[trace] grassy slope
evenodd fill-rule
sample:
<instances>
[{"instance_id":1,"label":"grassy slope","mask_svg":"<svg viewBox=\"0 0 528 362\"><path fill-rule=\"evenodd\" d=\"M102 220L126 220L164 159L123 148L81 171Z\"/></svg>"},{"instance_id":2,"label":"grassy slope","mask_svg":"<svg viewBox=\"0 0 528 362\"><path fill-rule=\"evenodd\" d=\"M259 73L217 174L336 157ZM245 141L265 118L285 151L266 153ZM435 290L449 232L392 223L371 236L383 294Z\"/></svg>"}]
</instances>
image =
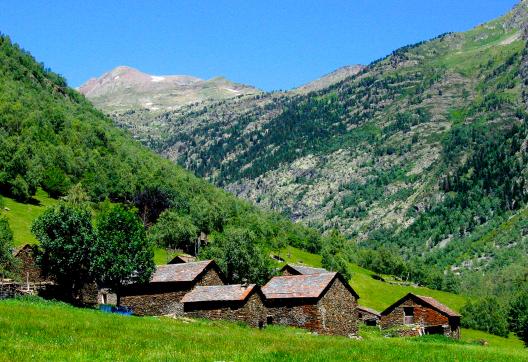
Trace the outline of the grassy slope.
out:
<instances>
[{"instance_id":1,"label":"grassy slope","mask_svg":"<svg viewBox=\"0 0 528 362\"><path fill-rule=\"evenodd\" d=\"M359 341L340 337L313 336L301 330L274 326L263 330L254 329L228 322L197 321L193 322L166 319L127 317L106 314L97 311L77 309L61 304L9 300L0 302L0 337L3 346L0 350L0 360L186 360L233 360L286 360L291 361L328 360L399 361L404 360L455 361L519 361L528 359L528 352L501 339L490 341L490 346L483 347L465 342L451 341L443 337L421 338L383 338L377 330L369 328L362 331L363 340Z\"/></svg>"},{"instance_id":2,"label":"grassy slope","mask_svg":"<svg viewBox=\"0 0 528 362\"><path fill-rule=\"evenodd\" d=\"M34 204L28 204L20 203L8 197L3 197L4 203L9 210L0 210L0 214L4 215L8 218L10 226L14 235L15 246L19 246L28 243L35 243L37 242L30 230L33 220L41 214L47 207L57 203L57 200L48 197L48 196L44 191L39 190L34 198Z\"/></svg>"},{"instance_id":3,"label":"grassy slope","mask_svg":"<svg viewBox=\"0 0 528 362\"><path fill-rule=\"evenodd\" d=\"M433 297L444 303L455 310L459 310L466 303L466 298L462 296L421 287L406 286L393 284L376 280L371 277L374 273L351 263L353 274L350 283L360 296L360 304L380 311L384 309L407 293L412 292L421 295L425 295ZM290 247L280 255L287 261L294 263L303 263L310 266L321 267L321 257L317 255L312 254ZM391 280L388 276L385 280Z\"/></svg>"}]
</instances>

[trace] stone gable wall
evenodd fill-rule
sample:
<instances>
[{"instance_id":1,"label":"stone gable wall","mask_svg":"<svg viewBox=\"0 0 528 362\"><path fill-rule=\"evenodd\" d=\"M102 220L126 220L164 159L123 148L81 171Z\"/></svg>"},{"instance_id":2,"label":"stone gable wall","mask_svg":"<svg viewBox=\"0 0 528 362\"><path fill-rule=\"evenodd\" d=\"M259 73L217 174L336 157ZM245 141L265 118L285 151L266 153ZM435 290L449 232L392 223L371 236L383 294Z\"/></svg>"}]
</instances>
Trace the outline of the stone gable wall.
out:
<instances>
[{"instance_id":1,"label":"stone gable wall","mask_svg":"<svg viewBox=\"0 0 528 362\"><path fill-rule=\"evenodd\" d=\"M358 334L358 329L357 300L340 280L336 278L330 287L320 300L318 304L320 323L320 328L319 333L324 334L350 336Z\"/></svg>"},{"instance_id":2,"label":"stone gable wall","mask_svg":"<svg viewBox=\"0 0 528 362\"><path fill-rule=\"evenodd\" d=\"M225 303L222 305L206 304L185 306L184 308L185 316L193 318L202 318L216 320L227 320L244 322L253 327L257 327L264 326L266 322L267 311L259 293L253 293L244 303L236 302Z\"/></svg>"},{"instance_id":3,"label":"stone gable wall","mask_svg":"<svg viewBox=\"0 0 528 362\"><path fill-rule=\"evenodd\" d=\"M343 284L342 282L336 279L320 300L291 300L285 299L273 301L267 301L268 315L273 318L273 323L303 328L316 332L320 334L349 336L356 335L358 331L357 302L355 298Z\"/></svg>"},{"instance_id":4,"label":"stone gable wall","mask_svg":"<svg viewBox=\"0 0 528 362\"><path fill-rule=\"evenodd\" d=\"M203 286L212 285L223 285L224 283L215 269L210 269L195 283L152 283L140 288L129 288L122 293L120 304L131 309L135 315L151 315L151 316L172 314L181 316L183 313L183 306L181 302L182 297L193 289L197 285Z\"/></svg>"},{"instance_id":5,"label":"stone gable wall","mask_svg":"<svg viewBox=\"0 0 528 362\"><path fill-rule=\"evenodd\" d=\"M17 275L17 279L23 282L27 282L27 278L31 284L31 282L35 283L44 282L48 281L42 274L40 267L36 264L36 258L33 247L23 248L15 257L20 263L19 268Z\"/></svg>"}]
</instances>

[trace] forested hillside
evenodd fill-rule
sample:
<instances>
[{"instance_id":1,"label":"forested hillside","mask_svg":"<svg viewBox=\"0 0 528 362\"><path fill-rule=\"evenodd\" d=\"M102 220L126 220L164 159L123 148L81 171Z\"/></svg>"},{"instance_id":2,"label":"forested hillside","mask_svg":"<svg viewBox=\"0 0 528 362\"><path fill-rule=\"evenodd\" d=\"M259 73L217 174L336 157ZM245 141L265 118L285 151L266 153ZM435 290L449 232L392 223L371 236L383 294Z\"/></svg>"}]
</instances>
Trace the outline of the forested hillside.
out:
<instances>
[{"instance_id":1,"label":"forested hillside","mask_svg":"<svg viewBox=\"0 0 528 362\"><path fill-rule=\"evenodd\" d=\"M113 115L114 120L151 148L238 195L324 231L337 228L356 243L355 257L360 265L382 272L391 273L442 289L482 294L509 295L527 280L528 234L525 227L528 162L526 147L528 140L527 117L528 51L526 46L528 13L528 2L522 0L509 14L465 32L445 34L431 40L404 47L369 65L358 73L325 88L306 94L295 92L276 92L205 105L196 104L171 112L156 114L145 110Z\"/></svg>"},{"instance_id":2,"label":"forested hillside","mask_svg":"<svg viewBox=\"0 0 528 362\"><path fill-rule=\"evenodd\" d=\"M295 225L277 214L265 212L198 178L170 161L164 159L132 139L129 135L115 127L110 119L97 110L76 91L68 87L64 79L36 62L31 55L12 43L6 35L0 37L0 204L4 207L1 195L26 203L39 203L34 194L43 190L55 199L78 198L93 205L96 211L98 203L108 200L113 203L122 203L135 209L149 231L152 238L161 247L185 249L191 247L200 233L221 239L224 233L246 235L253 244L253 253L266 258L275 240L280 240L282 245L291 244L318 250L321 240L319 233L299 225ZM13 220L14 215L7 214L18 236L30 231L25 229L21 233L19 228L32 222L28 213L27 220Z\"/></svg>"}]
</instances>

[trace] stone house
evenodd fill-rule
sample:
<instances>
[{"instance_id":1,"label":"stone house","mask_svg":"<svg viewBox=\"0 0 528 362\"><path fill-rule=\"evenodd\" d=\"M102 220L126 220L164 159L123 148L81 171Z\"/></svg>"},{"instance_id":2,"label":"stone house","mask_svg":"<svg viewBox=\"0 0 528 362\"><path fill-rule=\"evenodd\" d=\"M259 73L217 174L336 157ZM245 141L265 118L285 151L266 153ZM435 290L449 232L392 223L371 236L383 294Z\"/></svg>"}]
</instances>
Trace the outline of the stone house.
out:
<instances>
[{"instance_id":1,"label":"stone house","mask_svg":"<svg viewBox=\"0 0 528 362\"><path fill-rule=\"evenodd\" d=\"M358 319L368 326L376 326L381 316L381 314L377 311L373 309L358 305L357 309L358 311Z\"/></svg>"},{"instance_id":2,"label":"stone house","mask_svg":"<svg viewBox=\"0 0 528 362\"><path fill-rule=\"evenodd\" d=\"M185 316L196 318L219 319L244 322L253 327L258 327L262 328L265 324L267 314L264 302L264 297L259 287L254 284L246 285L235 284L237 285L198 286L190 292L184 296L182 300Z\"/></svg>"},{"instance_id":3,"label":"stone house","mask_svg":"<svg viewBox=\"0 0 528 362\"><path fill-rule=\"evenodd\" d=\"M196 286L219 285L226 284L218 266L213 260L202 261L186 263L162 265L157 267L149 283L128 285L123 288L120 295L120 305L130 308L135 315L165 315L170 314L179 315L183 315L183 305L180 300Z\"/></svg>"},{"instance_id":4,"label":"stone house","mask_svg":"<svg viewBox=\"0 0 528 362\"><path fill-rule=\"evenodd\" d=\"M310 266L291 264L286 264L281 268L280 273L281 275L285 276L298 275L319 274L324 273L328 273L328 271L322 268L308 267Z\"/></svg>"},{"instance_id":5,"label":"stone house","mask_svg":"<svg viewBox=\"0 0 528 362\"><path fill-rule=\"evenodd\" d=\"M401 335L410 336L428 334L441 334L458 339L460 338L460 318L461 316L433 298L425 296L419 296L412 293L409 293L394 303L381 313L380 324L381 329L394 328L401 328Z\"/></svg>"},{"instance_id":6,"label":"stone house","mask_svg":"<svg viewBox=\"0 0 528 362\"><path fill-rule=\"evenodd\" d=\"M339 273L321 273L304 275L280 276L273 278L261 289L266 299L265 304L268 310L265 324L280 324L303 328L322 334L350 336L357 334L358 329L357 306L358 295Z\"/></svg>"}]
</instances>

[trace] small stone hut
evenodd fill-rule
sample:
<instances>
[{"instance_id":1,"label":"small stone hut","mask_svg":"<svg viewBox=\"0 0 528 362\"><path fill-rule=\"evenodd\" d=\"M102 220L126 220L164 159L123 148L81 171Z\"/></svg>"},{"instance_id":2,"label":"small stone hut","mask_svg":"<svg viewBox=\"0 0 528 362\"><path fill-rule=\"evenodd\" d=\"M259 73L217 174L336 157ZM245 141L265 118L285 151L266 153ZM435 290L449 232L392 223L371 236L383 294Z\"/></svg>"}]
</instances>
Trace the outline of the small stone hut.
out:
<instances>
[{"instance_id":1,"label":"small stone hut","mask_svg":"<svg viewBox=\"0 0 528 362\"><path fill-rule=\"evenodd\" d=\"M18 268L16 277L20 282L25 283L37 283L48 282L47 278L43 274L41 269L37 263L38 245L26 244L21 247L14 250L13 253L14 258L18 260Z\"/></svg>"},{"instance_id":2,"label":"small stone hut","mask_svg":"<svg viewBox=\"0 0 528 362\"><path fill-rule=\"evenodd\" d=\"M460 338L460 315L438 301L431 297L417 295L409 293L394 303L381 313L380 324L381 329L393 328L401 327L401 335L442 334L456 339Z\"/></svg>"},{"instance_id":3,"label":"small stone hut","mask_svg":"<svg viewBox=\"0 0 528 362\"><path fill-rule=\"evenodd\" d=\"M358 312L358 319L368 326L376 326L381 316L381 314L377 311L373 309L359 305L358 306L357 308Z\"/></svg>"},{"instance_id":4,"label":"small stone hut","mask_svg":"<svg viewBox=\"0 0 528 362\"><path fill-rule=\"evenodd\" d=\"M286 264L281 268L280 273L280 274L284 276L299 275L304 275L315 274L328 273L328 271L322 268L308 267L310 266L291 264Z\"/></svg>"},{"instance_id":5,"label":"small stone hut","mask_svg":"<svg viewBox=\"0 0 528 362\"><path fill-rule=\"evenodd\" d=\"M356 335L358 330L357 307L358 295L339 273L321 273L304 275L280 276L273 278L261 289L266 299L265 304L268 310L266 324L279 324L305 328L321 334L350 336Z\"/></svg>"},{"instance_id":6,"label":"small stone hut","mask_svg":"<svg viewBox=\"0 0 528 362\"><path fill-rule=\"evenodd\" d=\"M134 284L125 286L121 292L120 299L120 305L130 308L135 315L165 315L170 314L179 315L183 315L183 306L180 300L196 286L219 285L226 284L218 266L213 260L202 261L186 263L162 265L157 267L149 283L143 284Z\"/></svg>"},{"instance_id":7,"label":"small stone hut","mask_svg":"<svg viewBox=\"0 0 528 362\"><path fill-rule=\"evenodd\" d=\"M182 301L185 315L194 318L220 319L244 322L253 327L264 327L267 314L264 304L264 297L259 287L254 284L246 285L235 284L235 285L203 286L197 287L183 297Z\"/></svg>"},{"instance_id":8,"label":"small stone hut","mask_svg":"<svg viewBox=\"0 0 528 362\"><path fill-rule=\"evenodd\" d=\"M178 255L168 262L167 264L180 264L184 263L195 262L196 261L196 257L186 254L181 254L183 255Z\"/></svg>"}]
</instances>

